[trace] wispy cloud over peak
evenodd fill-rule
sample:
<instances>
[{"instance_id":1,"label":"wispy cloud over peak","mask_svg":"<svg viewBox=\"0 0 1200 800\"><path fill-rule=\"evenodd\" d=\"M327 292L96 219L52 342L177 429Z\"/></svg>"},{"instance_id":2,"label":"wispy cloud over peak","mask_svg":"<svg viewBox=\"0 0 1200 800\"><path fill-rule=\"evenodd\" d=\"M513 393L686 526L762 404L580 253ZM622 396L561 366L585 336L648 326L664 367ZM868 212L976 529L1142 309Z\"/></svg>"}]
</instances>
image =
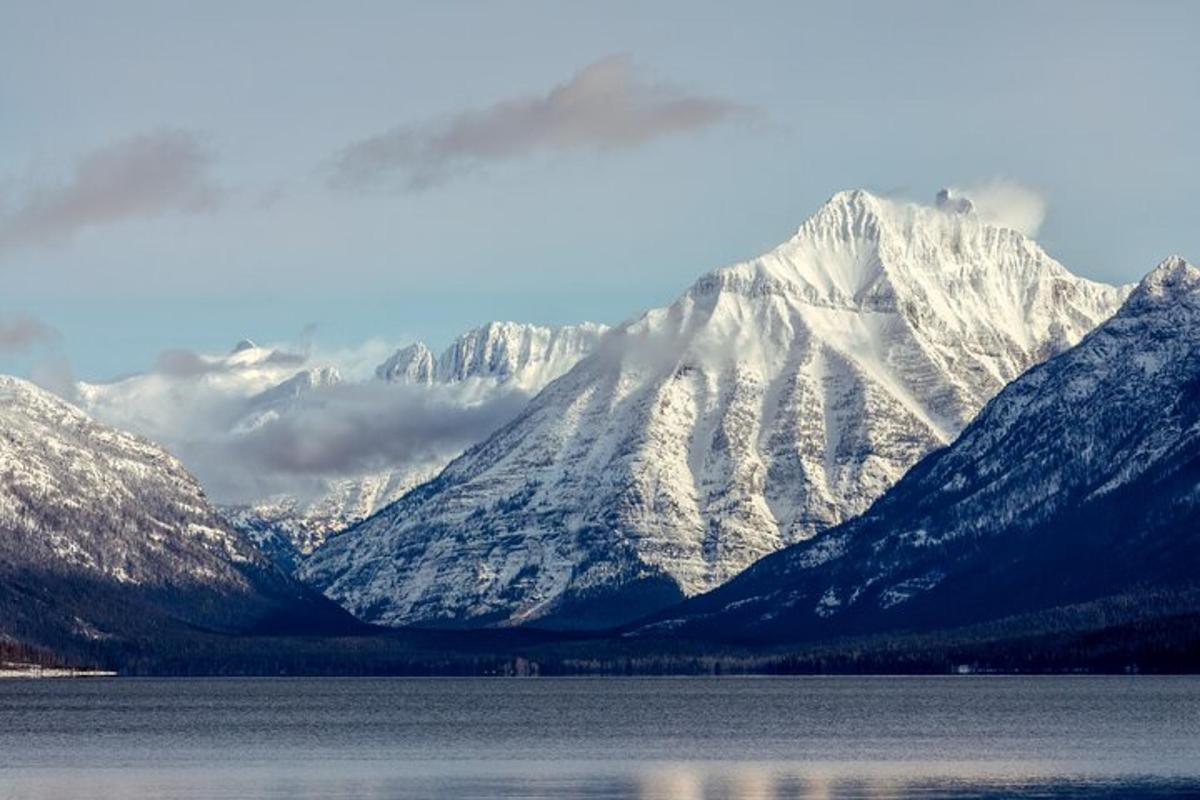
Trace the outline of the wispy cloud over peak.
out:
<instances>
[{"instance_id":1,"label":"wispy cloud over peak","mask_svg":"<svg viewBox=\"0 0 1200 800\"><path fill-rule=\"evenodd\" d=\"M507 99L482 109L464 111L446 120L398 127L348 145L337 158L329 181L334 187L355 187L398 178L407 189L422 189L445 181L456 174L486 163L516 159L537 153L583 149L606 151L632 148L661 137L710 126L746 110L730 100L690 93L673 85L648 81L639 75L628 55L613 55L584 67L569 80L540 95Z\"/></svg>"},{"instance_id":2,"label":"wispy cloud over peak","mask_svg":"<svg viewBox=\"0 0 1200 800\"><path fill-rule=\"evenodd\" d=\"M1046 216L1047 202L1044 196L1034 189L1010 179L998 178L987 182L964 187L955 191L969 199L979 217L988 222L1013 229L1031 237L1036 236Z\"/></svg>"},{"instance_id":3,"label":"wispy cloud over peak","mask_svg":"<svg viewBox=\"0 0 1200 800\"><path fill-rule=\"evenodd\" d=\"M54 244L66 240L81 229L136 218L150 217L170 212L192 213L211 210L219 204L222 194L207 176L212 157L195 134L180 130L164 130L123 139L88 153L77 162L69 178L62 182L28 187L22 196L5 198L0 215L0 251L21 246Z\"/></svg>"}]
</instances>

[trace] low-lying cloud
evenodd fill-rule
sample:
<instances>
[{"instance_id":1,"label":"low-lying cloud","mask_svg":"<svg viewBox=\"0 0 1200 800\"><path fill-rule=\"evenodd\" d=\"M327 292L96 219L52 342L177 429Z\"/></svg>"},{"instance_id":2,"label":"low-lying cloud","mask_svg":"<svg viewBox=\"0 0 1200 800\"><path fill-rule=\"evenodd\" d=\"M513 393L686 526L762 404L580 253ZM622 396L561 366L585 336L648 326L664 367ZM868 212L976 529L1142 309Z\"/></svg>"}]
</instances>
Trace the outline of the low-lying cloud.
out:
<instances>
[{"instance_id":1,"label":"low-lying cloud","mask_svg":"<svg viewBox=\"0 0 1200 800\"><path fill-rule=\"evenodd\" d=\"M322 497L338 481L386 473L426 472L440 466L517 415L530 398L528 392L504 386L466 383L419 385L368 379L340 381L337 375L363 371L360 362L375 362L381 357L376 343L367 343L361 353L343 352L331 359L329 354L308 357L285 349L254 348L245 354L211 355L185 350L164 351L149 371L85 388L75 398L97 418L163 443L194 472L215 502L230 504L247 503L275 495L290 495L303 503ZM45 375L41 380L67 395L62 375ZM293 382L311 368L312 381Z\"/></svg>"},{"instance_id":2,"label":"low-lying cloud","mask_svg":"<svg viewBox=\"0 0 1200 800\"><path fill-rule=\"evenodd\" d=\"M21 315L11 319L0 318L0 354L12 354L24 352L38 346L55 342L58 338L58 332L48 325L33 317L26 315Z\"/></svg>"},{"instance_id":3,"label":"low-lying cloud","mask_svg":"<svg viewBox=\"0 0 1200 800\"><path fill-rule=\"evenodd\" d=\"M84 228L174 212L189 213L208 211L217 207L223 194L208 178L211 156L194 133L178 130L168 130L134 136L97 149L79 160L67 181L30 186L18 197L0 198L0 252L16 247L55 244L65 241Z\"/></svg>"},{"instance_id":4,"label":"low-lying cloud","mask_svg":"<svg viewBox=\"0 0 1200 800\"><path fill-rule=\"evenodd\" d=\"M355 187L399 177L406 188L414 190L431 186L486 163L516 159L536 153L588 149L603 151L632 148L663 136L711 126L745 110L741 105L719 98L695 94L668 84L649 82L637 74L628 56L610 56L581 69L571 79L542 95L506 99L483 109L464 111L444 121L398 127L347 146L336 160L330 184L341 187Z\"/></svg>"},{"instance_id":5,"label":"low-lying cloud","mask_svg":"<svg viewBox=\"0 0 1200 800\"><path fill-rule=\"evenodd\" d=\"M177 378L187 378L211 373L236 372L240 366L226 359L207 357L194 351L185 349L168 349L160 353L155 361L153 372L165 376ZM259 364L271 367L300 367L308 360L308 355L278 349L259 359Z\"/></svg>"},{"instance_id":6,"label":"low-lying cloud","mask_svg":"<svg viewBox=\"0 0 1200 800\"><path fill-rule=\"evenodd\" d=\"M444 461L483 438L517 414L528 400L528 395L514 390L499 390L484 403L463 404L451 386L402 386L379 381L325 387L299 399L283 413L229 442L237 462L260 474L343 475L390 468L401 465Z\"/></svg>"}]
</instances>

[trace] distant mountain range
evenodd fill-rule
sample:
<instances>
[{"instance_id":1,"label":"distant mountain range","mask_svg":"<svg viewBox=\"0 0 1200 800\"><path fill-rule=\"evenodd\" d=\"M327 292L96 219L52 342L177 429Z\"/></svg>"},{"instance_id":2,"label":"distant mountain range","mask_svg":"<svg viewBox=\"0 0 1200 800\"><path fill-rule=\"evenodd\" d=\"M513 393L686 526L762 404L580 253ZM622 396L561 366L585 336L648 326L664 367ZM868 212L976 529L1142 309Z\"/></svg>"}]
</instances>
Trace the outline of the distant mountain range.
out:
<instances>
[{"instance_id":1,"label":"distant mountain range","mask_svg":"<svg viewBox=\"0 0 1200 800\"><path fill-rule=\"evenodd\" d=\"M0 652L65 653L72 661L155 671L406 671L496 671L535 658L564 672L642 663L692 671L709 654L779 670L943 668L962 652L1019 669L1027 646L1037 668L1148 663L1167 670L1194 665L1200 616L1200 271L1175 256L1132 287L1107 287L1072 275L1026 236L982 221L965 198L944 197L934 206L901 203L856 191L837 194L786 242L756 259L705 274L675 302L611 329L589 324L556 328L494 322L462 335L438 357L420 342L361 364L349 381L330 362L245 341L221 357L167 352L153 370L106 384L79 384L72 404L21 379L0 376ZM250 501L216 506L189 467L194 463L223 488L244 488Z\"/></svg>"},{"instance_id":2,"label":"distant mountain range","mask_svg":"<svg viewBox=\"0 0 1200 800\"><path fill-rule=\"evenodd\" d=\"M24 380L0 375L0 634L45 646L70 649L121 642L135 636L170 636L199 630L223 633L262 631L318 632L351 628L353 620L333 604L279 571L210 505L198 483L173 456L147 440L95 422L72 405Z\"/></svg>"},{"instance_id":3,"label":"distant mountain range","mask_svg":"<svg viewBox=\"0 0 1200 800\"><path fill-rule=\"evenodd\" d=\"M514 322L491 322L457 337L438 358L421 341L397 351L376 369L376 376L385 381L413 384L456 383L475 381L492 381L535 393L571 368L583 357L593 351L608 328L595 323L584 323L553 328Z\"/></svg>"},{"instance_id":4,"label":"distant mountain range","mask_svg":"<svg viewBox=\"0 0 1200 800\"><path fill-rule=\"evenodd\" d=\"M275 428L299 428L312 418L335 418L339 402L346 401L354 414L402 414L414 404L427 414L438 409L470 409L498 401L512 411L495 421L498 426L536 392L596 347L606 327L590 323L555 328L495 321L458 336L438 359L420 342L399 350L375 369L373 392L347 381L334 365L309 366L310 356L260 346L244 339L226 356L170 354L153 370L106 383L78 384L78 404L98 418L168 444L205 473L225 474L235 467L230 458L250 449L252 440L271 437ZM289 569L322 542L327 534L362 520L434 475L473 440L450 437L448 442L403 453L397 457L316 472L300 469L275 476L257 495L254 487L234 487L249 500L226 501L221 509L230 522L250 535L277 563Z\"/></svg>"},{"instance_id":5,"label":"distant mountain range","mask_svg":"<svg viewBox=\"0 0 1200 800\"><path fill-rule=\"evenodd\" d=\"M860 513L926 454L951 442L991 397L1029 367L1071 346L1116 309L1129 291L1076 278L1021 233L981 222L968 204L938 207L903 204L854 190L836 195L782 245L757 259L706 274L671 306L650 311L606 335L597 350L541 392L517 418L397 502L328 541L303 563L299 574L364 620L391 625L489 626L533 623L553 627L600 627L624 622L724 583L767 553L804 541ZM387 373L430 375L426 353L397 356Z\"/></svg>"},{"instance_id":6,"label":"distant mountain range","mask_svg":"<svg viewBox=\"0 0 1200 800\"><path fill-rule=\"evenodd\" d=\"M1028 371L1002 391L952 445L925 458L865 513L819 537L766 558L729 583L638 628L638 634L747 643L791 643L882 632L895 634L978 624L1114 598L1145 616L1173 613L1172 596L1195 597L1200 563L1200 270L1172 257L1146 276L1117 313L1074 348Z\"/></svg>"}]
</instances>

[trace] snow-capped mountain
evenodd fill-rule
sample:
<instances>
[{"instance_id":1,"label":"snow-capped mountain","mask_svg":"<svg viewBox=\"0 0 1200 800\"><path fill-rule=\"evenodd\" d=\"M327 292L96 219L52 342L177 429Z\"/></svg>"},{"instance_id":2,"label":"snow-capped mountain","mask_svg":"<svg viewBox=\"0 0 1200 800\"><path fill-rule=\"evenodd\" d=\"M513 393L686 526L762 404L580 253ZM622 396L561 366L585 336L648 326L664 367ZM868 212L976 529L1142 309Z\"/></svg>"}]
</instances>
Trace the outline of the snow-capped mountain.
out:
<instances>
[{"instance_id":1,"label":"snow-capped mountain","mask_svg":"<svg viewBox=\"0 0 1200 800\"><path fill-rule=\"evenodd\" d=\"M338 382L336 371L302 369L307 359L303 354L255 345L251 340L240 340L230 353L222 355L205 355L182 351L170 351L162 355L153 369L102 383L78 382L75 388L75 401L86 413L106 423L173 446L180 440L182 430L189 438L194 430L186 421L198 419L211 420L216 427L228 430L238 426L253 426L253 416L279 407L321 382Z\"/></svg>"},{"instance_id":2,"label":"snow-capped mountain","mask_svg":"<svg viewBox=\"0 0 1200 800\"><path fill-rule=\"evenodd\" d=\"M459 336L436 360L427 346L419 342L399 350L377 368L376 375L382 380L421 384L461 382L475 380L489 380L535 392L570 369L579 359L593 351L607 330L606 326L588 322L553 328L513 322L491 322Z\"/></svg>"},{"instance_id":3,"label":"snow-capped mountain","mask_svg":"<svg viewBox=\"0 0 1200 800\"><path fill-rule=\"evenodd\" d=\"M403 466L353 476L323 479L315 490L274 494L247 504L232 504L221 506L220 511L233 526L244 533L278 565L290 572L332 533L353 525L398 499L414 487L435 476L451 455L428 461L415 460Z\"/></svg>"},{"instance_id":4,"label":"snow-capped mountain","mask_svg":"<svg viewBox=\"0 0 1200 800\"><path fill-rule=\"evenodd\" d=\"M417 342L398 350L384 362L377 367L375 373L380 380L391 382L400 382L419 385L429 385L436 381L437 367L433 352L422 342Z\"/></svg>"},{"instance_id":5,"label":"snow-capped mountain","mask_svg":"<svg viewBox=\"0 0 1200 800\"><path fill-rule=\"evenodd\" d=\"M536 391L566 372L582 358L594 350L608 328L594 323L586 323L550 328L522 324L493 322L457 338L438 360L438 379L447 382L469 380L473 378L490 378Z\"/></svg>"},{"instance_id":6,"label":"snow-capped mountain","mask_svg":"<svg viewBox=\"0 0 1200 800\"><path fill-rule=\"evenodd\" d=\"M344 535L332 538L305 563L302 575L364 619L383 623L604 625L625 620L721 584L767 553L808 538L862 511L925 454L949 442L996 392L1031 365L1069 346L1113 312L1128 291L1076 278L1024 235L982 222L966 203L942 208L894 202L859 190L837 194L785 243L761 257L704 275L673 305L651 311L606 335L598 350L540 393L517 419L449 465L438 477Z\"/></svg>"},{"instance_id":7,"label":"snow-capped mountain","mask_svg":"<svg viewBox=\"0 0 1200 800\"><path fill-rule=\"evenodd\" d=\"M328 366L303 369L279 383L248 398L245 412L234 426L234 431L247 431L263 426L285 414L292 405L315 390L341 384L343 380L336 367Z\"/></svg>"},{"instance_id":8,"label":"snow-capped mountain","mask_svg":"<svg viewBox=\"0 0 1200 800\"><path fill-rule=\"evenodd\" d=\"M592 322L554 328L514 322L492 322L457 337L435 362L427 345L418 342L398 350L375 370L376 377L386 382L421 387L454 386L449 402L471 405L484 403L499 392L531 395L568 370L597 345L607 328ZM330 479L316 495L276 494L245 506L230 506L226 511L230 519L283 564L293 566L320 545L329 533L349 527L399 499L412 488L435 476L458 452L441 452L362 474ZM329 378L324 371L309 369L263 395L291 398L318 386L338 383L336 371ZM320 372L324 380L307 377Z\"/></svg>"},{"instance_id":9,"label":"snow-capped mountain","mask_svg":"<svg viewBox=\"0 0 1200 800\"><path fill-rule=\"evenodd\" d=\"M816 539L768 557L728 584L667 613L642 631L753 640L802 640L826 635L964 625L1145 590L1164 592L1195 584L1200 563L1200 271L1176 257L1165 261L1142 281L1117 314L1070 350L1022 375L989 403L952 446L927 457L864 514Z\"/></svg>"},{"instance_id":10,"label":"snow-capped mountain","mask_svg":"<svg viewBox=\"0 0 1200 800\"><path fill-rule=\"evenodd\" d=\"M29 640L44 636L75 636L84 640L122 635L122 621L146 615L211 629L246 630L278 614L298 613L297 624L309 613L341 615L331 604L280 573L209 504L196 480L168 452L144 439L95 422L72 405L24 380L0 375L0 610L0 631Z\"/></svg>"},{"instance_id":11,"label":"snow-capped mountain","mask_svg":"<svg viewBox=\"0 0 1200 800\"><path fill-rule=\"evenodd\" d=\"M98 418L165 443L198 473L229 519L280 564L288 568L322 542L327 534L360 521L434 475L463 450L515 415L525 400L596 347L606 328L590 323L556 328L497 321L462 334L437 360L422 342L401 349L374 370L378 379L347 380L337 366L315 357L256 345L245 339L224 356L166 353L154 370L103 384L80 384L77 389L79 405ZM336 451L346 446L337 436L364 437L372 419L377 420L377 439L396 438L396 443L381 442L377 452L351 463L319 464L322 451ZM446 429L437 441L406 444L390 416L413 416L413 425Z\"/></svg>"}]
</instances>

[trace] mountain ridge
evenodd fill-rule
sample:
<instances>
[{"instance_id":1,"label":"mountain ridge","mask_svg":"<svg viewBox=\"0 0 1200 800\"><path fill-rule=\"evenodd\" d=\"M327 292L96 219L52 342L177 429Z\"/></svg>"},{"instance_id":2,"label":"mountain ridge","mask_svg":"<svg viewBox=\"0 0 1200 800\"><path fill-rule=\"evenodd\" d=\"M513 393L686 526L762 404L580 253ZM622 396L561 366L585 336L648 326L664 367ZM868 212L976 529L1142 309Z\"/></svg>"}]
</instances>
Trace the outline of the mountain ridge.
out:
<instances>
[{"instance_id":1,"label":"mountain ridge","mask_svg":"<svg viewBox=\"0 0 1200 800\"><path fill-rule=\"evenodd\" d=\"M1025 368L1072 343L1114 310L1128 290L1077 279L1021 233L983 223L975 215L886 200L860 190L837 194L782 245L755 259L706 273L671 306L652 310L612 330L594 353L544 389L515 420L450 464L439 476L317 551L300 573L363 618L386 624L555 624L602 626L620 621L601 608L628 604L619 614L634 615L713 587L767 553L817 533L861 511L925 453L947 443L988 399Z\"/></svg>"},{"instance_id":2,"label":"mountain ridge","mask_svg":"<svg viewBox=\"0 0 1200 800\"><path fill-rule=\"evenodd\" d=\"M279 572L254 546L226 524L196 481L177 459L150 441L94 421L76 407L22 379L0 375L0 589L0 631L23 641L73 648L112 643L153 631L180 634L192 628L237 634L270 626L299 631L352 627L352 620L334 605Z\"/></svg>"},{"instance_id":3,"label":"mountain ridge","mask_svg":"<svg viewBox=\"0 0 1200 800\"><path fill-rule=\"evenodd\" d=\"M413 406L430 414L437 409L467 413L492 403L501 411L515 406L592 349L607 330L594 322L556 328L509 322L492 322L461 334L436 361L426 346L419 342L400 350L374 368L374 378L345 377L338 367L316 354L266 347L244 338L227 354L211 356L175 350L163 354L153 370L106 383L76 385L76 401L84 410L105 421L168 444L219 487L225 517L289 570L332 531L347 527L402 496L409 489L435 475L464 445L410 453L407 457L314 474L303 469L271 475L269 481L252 472L241 483L229 480L230 459L239 458L263 438L294 443L308 424L327 419L344 399L349 417L333 421L351 430L370 414L404 413ZM237 497L212 481L236 484ZM416 362L398 366L407 357Z\"/></svg>"},{"instance_id":4,"label":"mountain ridge","mask_svg":"<svg viewBox=\"0 0 1200 800\"><path fill-rule=\"evenodd\" d=\"M929 455L865 513L814 541L769 556L723 587L662 614L638 632L686 637L736 638L749 642L811 640L827 635L905 630L973 623L1126 593L1189 591L1200 552L1195 524L1200 506L1200 271L1175 255L1148 273L1116 314L1068 351L1031 369L999 393L951 446Z\"/></svg>"}]
</instances>

